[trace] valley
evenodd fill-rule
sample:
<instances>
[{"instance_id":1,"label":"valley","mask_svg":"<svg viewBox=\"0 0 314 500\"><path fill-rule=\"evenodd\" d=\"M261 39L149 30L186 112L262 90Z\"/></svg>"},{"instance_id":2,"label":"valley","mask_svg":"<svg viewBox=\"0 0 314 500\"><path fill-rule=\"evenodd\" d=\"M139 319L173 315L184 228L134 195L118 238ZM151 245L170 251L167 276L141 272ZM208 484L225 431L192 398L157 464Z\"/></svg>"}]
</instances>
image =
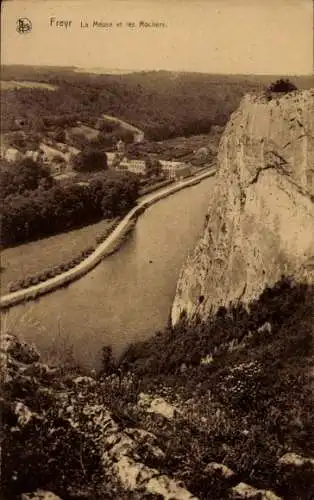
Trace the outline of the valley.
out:
<instances>
[{"instance_id":1,"label":"valley","mask_svg":"<svg viewBox=\"0 0 314 500\"><path fill-rule=\"evenodd\" d=\"M73 67L66 68L6 66L1 94L3 121L0 178L3 201L1 285L12 289L4 298L35 291L77 273L80 279L65 281L61 287L41 296L35 295L2 311L1 334L1 392L0 396L2 457L1 488L7 500L242 500L311 500L314 494L313 419L314 302L313 229L314 89L310 76L279 79L268 76L213 75L159 71L103 74L99 71L88 74ZM131 222L128 238L120 238Z\"/></svg>"}]
</instances>

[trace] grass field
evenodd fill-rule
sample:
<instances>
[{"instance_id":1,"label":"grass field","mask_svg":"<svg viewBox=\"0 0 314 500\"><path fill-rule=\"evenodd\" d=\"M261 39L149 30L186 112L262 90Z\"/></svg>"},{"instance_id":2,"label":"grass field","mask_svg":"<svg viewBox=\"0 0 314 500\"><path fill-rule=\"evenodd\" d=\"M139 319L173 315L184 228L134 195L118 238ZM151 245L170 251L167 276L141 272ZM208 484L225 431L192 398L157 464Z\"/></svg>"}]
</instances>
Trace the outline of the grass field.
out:
<instances>
[{"instance_id":1,"label":"grass field","mask_svg":"<svg viewBox=\"0 0 314 500\"><path fill-rule=\"evenodd\" d=\"M54 85L49 84L40 82L26 81L17 81L11 80L9 81L1 81L1 90L11 90L23 88L36 88L49 90L53 91L57 89L58 88Z\"/></svg>"},{"instance_id":2,"label":"grass field","mask_svg":"<svg viewBox=\"0 0 314 500\"><path fill-rule=\"evenodd\" d=\"M1 294L5 294L8 290L9 284L41 272L53 266L69 261L90 245L96 245L96 237L100 234L105 232L115 221L109 220L102 220L100 222L75 230L33 242L6 249L1 254Z\"/></svg>"}]
</instances>

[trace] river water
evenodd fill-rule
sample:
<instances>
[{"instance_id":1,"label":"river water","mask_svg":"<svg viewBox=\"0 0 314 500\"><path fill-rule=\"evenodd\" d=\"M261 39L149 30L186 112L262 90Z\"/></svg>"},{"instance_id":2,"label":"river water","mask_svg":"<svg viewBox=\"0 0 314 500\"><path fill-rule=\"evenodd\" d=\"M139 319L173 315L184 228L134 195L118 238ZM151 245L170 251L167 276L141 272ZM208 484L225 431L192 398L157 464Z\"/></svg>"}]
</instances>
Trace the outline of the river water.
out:
<instances>
[{"instance_id":1,"label":"river water","mask_svg":"<svg viewBox=\"0 0 314 500\"><path fill-rule=\"evenodd\" d=\"M87 369L100 367L101 347L110 344L115 355L120 355L130 342L148 338L167 324L180 269L189 254L193 249L202 230L210 196L213 188L214 178L208 178L197 185L178 192L158 202L141 215L134 231L119 251L103 260L93 271L67 287L53 292L36 301L13 307L6 313L5 324L7 330L15 331L23 340L34 342L47 362L63 361L71 356Z\"/></svg>"}]
</instances>

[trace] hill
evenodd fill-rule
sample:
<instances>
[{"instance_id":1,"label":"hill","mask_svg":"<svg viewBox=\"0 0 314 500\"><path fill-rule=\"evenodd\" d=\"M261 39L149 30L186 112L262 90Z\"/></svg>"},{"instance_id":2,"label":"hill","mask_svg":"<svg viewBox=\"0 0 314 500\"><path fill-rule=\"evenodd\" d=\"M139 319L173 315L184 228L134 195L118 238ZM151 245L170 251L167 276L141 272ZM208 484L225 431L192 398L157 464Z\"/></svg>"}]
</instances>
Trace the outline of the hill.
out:
<instances>
[{"instance_id":1,"label":"hill","mask_svg":"<svg viewBox=\"0 0 314 500\"><path fill-rule=\"evenodd\" d=\"M1 436L3 464L1 489L8 500L113 500L242 500L312 500L314 496L314 402L313 398L314 320L313 262L310 258L313 214L312 178L313 128L313 90L278 95L246 96L226 127L219 147L217 185L204 226L204 235L181 274L169 325L150 339L130 346L119 360L113 359L110 346L103 347L103 368L101 373L82 373L70 351L66 366L48 366L41 363L39 353L8 332L1 339L2 380L0 404L3 421ZM167 147L181 149L180 139Z\"/></svg>"},{"instance_id":2,"label":"hill","mask_svg":"<svg viewBox=\"0 0 314 500\"><path fill-rule=\"evenodd\" d=\"M176 73L164 71L139 72L121 75L91 74L78 72L73 68L33 67L23 66L3 66L2 81L26 81L46 83L58 87L53 93L43 89L23 88L1 91L2 127L3 131L17 130L16 119L22 119L26 128L43 131L47 126L47 121L58 120L58 125L71 124L78 120L84 121L87 125L103 114L111 115L127 122L144 131L145 135L148 139L159 140L172 137L192 135L209 132L212 125L224 125L230 114L238 105L244 93L259 91L274 78L262 77L214 75L191 73ZM292 80L302 87L310 86L310 77L296 77Z\"/></svg>"}]
</instances>

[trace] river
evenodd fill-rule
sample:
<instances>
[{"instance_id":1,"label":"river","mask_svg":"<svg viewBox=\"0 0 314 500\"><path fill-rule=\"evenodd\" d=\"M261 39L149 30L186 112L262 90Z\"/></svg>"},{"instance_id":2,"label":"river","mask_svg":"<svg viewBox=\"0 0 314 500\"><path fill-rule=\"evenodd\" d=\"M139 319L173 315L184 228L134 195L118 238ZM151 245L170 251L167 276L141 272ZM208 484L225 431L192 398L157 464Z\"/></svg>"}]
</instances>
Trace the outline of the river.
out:
<instances>
[{"instance_id":1,"label":"river","mask_svg":"<svg viewBox=\"0 0 314 500\"><path fill-rule=\"evenodd\" d=\"M203 228L209 200L215 178L208 178L197 185L178 192L158 202L145 211L139 218L135 229L126 243L114 254L104 259L97 267L84 277L66 287L42 297L37 302L29 302L11 308L6 314L4 323L6 330L14 331L26 341L34 342L40 351L44 360L49 362L64 361L68 358L73 358L81 365L88 369L100 367L101 347L110 344L115 355L119 356L130 342L148 338L166 325L176 288L176 283L180 269L188 255L192 251Z\"/></svg>"}]
</instances>

